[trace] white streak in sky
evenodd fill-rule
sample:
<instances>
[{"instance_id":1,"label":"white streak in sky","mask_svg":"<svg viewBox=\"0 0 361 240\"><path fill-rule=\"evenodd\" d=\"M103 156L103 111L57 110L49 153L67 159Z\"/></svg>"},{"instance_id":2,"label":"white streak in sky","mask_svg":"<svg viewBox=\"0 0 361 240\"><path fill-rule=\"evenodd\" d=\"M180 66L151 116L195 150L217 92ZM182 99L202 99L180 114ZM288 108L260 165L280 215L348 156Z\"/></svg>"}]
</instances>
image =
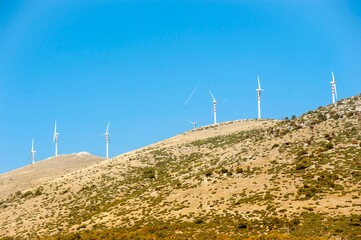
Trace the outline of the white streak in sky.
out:
<instances>
[{"instance_id":1,"label":"white streak in sky","mask_svg":"<svg viewBox=\"0 0 361 240\"><path fill-rule=\"evenodd\" d=\"M190 95L187 99L184 104L184 106L188 103L193 96L200 85L200 83L198 83L198 84L193 90Z\"/></svg>"}]
</instances>

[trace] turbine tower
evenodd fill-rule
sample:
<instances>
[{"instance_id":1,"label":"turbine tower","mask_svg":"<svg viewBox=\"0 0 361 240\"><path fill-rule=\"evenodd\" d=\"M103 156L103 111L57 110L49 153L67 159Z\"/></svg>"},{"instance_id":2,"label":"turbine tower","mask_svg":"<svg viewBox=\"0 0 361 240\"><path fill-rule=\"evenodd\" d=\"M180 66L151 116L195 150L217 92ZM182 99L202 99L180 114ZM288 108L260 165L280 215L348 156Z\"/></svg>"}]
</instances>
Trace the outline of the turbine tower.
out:
<instances>
[{"instance_id":1,"label":"turbine tower","mask_svg":"<svg viewBox=\"0 0 361 240\"><path fill-rule=\"evenodd\" d=\"M196 129L197 127L197 123L199 120L195 122L189 121L189 120L187 121L193 125L193 129Z\"/></svg>"},{"instance_id":2,"label":"turbine tower","mask_svg":"<svg viewBox=\"0 0 361 240\"><path fill-rule=\"evenodd\" d=\"M263 89L261 89L259 77L257 74L258 84L258 88L256 89L258 98L258 119L261 119L261 91L263 91Z\"/></svg>"},{"instance_id":3,"label":"turbine tower","mask_svg":"<svg viewBox=\"0 0 361 240\"><path fill-rule=\"evenodd\" d=\"M109 157L108 150L109 152L109 139L110 141L109 136L109 121L107 125L106 132L102 135L105 135L106 143L106 159L110 158Z\"/></svg>"},{"instance_id":4,"label":"turbine tower","mask_svg":"<svg viewBox=\"0 0 361 240\"><path fill-rule=\"evenodd\" d=\"M213 95L211 91L209 91L210 94L212 98L213 106L214 120L214 124L216 124L217 123L216 118L216 108L217 102Z\"/></svg>"},{"instance_id":5,"label":"turbine tower","mask_svg":"<svg viewBox=\"0 0 361 240\"><path fill-rule=\"evenodd\" d=\"M338 97L337 96L336 81L335 76L334 78L334 74L332 71L332 81L330 82L332 87L332 103L334 104Z\"/></svg>"},{"instance_id":6,"label":"turbine tower","mask_svg":"<svg viewBox=\"0 0 361 240\"><path fill-rule=\"evenodd\" d=\"M36 151L34 149L34 139L32 139L32 146L30 155L31 155L32 160L32 164L36 163L35 162L35 155Z\"/></svg>"},{"instance_id":7,"label":"turbine tower","mask_svg":"<svg viewBox=\"0 0 361 240\"><path fill-rule=\"evenodd\" d=\"M58 156L58 137L59 133L57 133L57 123L55 119L55 125L54 130L53 141L55 144L55 156Z\"/></svg>"}]
</instances>

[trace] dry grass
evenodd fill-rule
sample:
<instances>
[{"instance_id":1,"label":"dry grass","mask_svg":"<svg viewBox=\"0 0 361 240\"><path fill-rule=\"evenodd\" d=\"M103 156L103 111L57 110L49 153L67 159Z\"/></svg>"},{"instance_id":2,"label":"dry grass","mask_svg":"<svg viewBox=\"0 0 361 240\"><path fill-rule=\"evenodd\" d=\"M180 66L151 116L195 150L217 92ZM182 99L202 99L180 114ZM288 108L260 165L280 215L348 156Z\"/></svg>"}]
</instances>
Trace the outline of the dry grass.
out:
<instances>
[{"instance_id":1,"label":"dry grass","mask_svg":"<svg viewBox=\"0 0 361 240\"><path fill-rule=\"evenodd\" d=\"M289 121L261 120L234 121L190 131L152 145L66 174L4 198L0 203L0 236L14 236L31 237L70 233L88 230L87 234L123 234L120 228L138 234L138 229L154 229L148 224L157 223L155 229L169 237L170 232L179 232L179 238L193 238L207 232L212 236L224 236L218 239L231 239L278 230L301 238L311 236L358 238L356 230L361 222L361 171L360 167L361 153L361 130L360 95L353 98L341 101L336 105L321 108Z\"/></svg>"}]
</instances>

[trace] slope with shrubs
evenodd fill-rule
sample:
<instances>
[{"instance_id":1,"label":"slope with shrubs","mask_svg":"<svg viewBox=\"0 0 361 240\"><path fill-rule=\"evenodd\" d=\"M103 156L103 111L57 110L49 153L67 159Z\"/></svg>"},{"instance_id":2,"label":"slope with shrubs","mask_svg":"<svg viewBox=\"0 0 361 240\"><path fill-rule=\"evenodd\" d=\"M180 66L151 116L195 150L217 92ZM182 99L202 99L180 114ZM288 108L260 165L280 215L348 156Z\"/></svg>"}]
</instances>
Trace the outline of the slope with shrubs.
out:
<instances>
[{"instance_id":1,"label":"slope with shrubs","mask_svg":"<svg viewBox=\"0 0 361 240\"><path fill-rule=\"evenodd\" d=\"M327 239L334 238L359 239L361 226L361 99L360 95L307 113L298 118L283 121L267 120L236 121L194 130L156 144L74 172L9 197L0 201L0 236L5 237L19 236L25 238L64 239L94 238L149 239L167 238L176 239L312 239Z\"/></svg>"}]
</instances>

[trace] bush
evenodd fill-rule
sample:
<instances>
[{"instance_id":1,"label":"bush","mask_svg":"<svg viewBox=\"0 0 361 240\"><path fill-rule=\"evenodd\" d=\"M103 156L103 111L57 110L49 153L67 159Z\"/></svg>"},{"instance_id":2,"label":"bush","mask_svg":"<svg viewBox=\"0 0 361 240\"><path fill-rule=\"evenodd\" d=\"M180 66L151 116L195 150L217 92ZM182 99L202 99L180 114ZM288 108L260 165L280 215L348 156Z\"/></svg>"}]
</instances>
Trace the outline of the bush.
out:
<instances>
[{"instance_id":1,"label":"bush","mask_svg":"<svg viewBox=\"0 0 361 240\"><path fill-rule=\"evenodd\" d=\"M280 144L274 144L271 149L273 149L280 146L278 145Z\"/></svg>"},{"instance_id":2,"label":"bush","mask_svg":"<svg viewBox=\"0 0 361 240\"><path fill-rule=\"evenodd\" d=\"M332 143L328 143L326 144L325 145L325 149L329 150L333 148L333 144Z\"/></svg>"},{"instance_id":3,"label":"bush","mask_svg":"<svg viewBox=\"0 0 361 240\"><path fill-rule=\"evenodd\" d=\"M238 224L237 227L239 229L246 229L248 225L248 224L247 220L243 219L241 219Z\"/></svg>"},{"instance_id":4,"label":"bush","mask_svg":"<svg viewBox=\"0 0 361 240\"><path fill-rule=\"evenodd\" d=\"M318 120L322 122L322 121L326 121L327 119L327 118L324 114L320 113L318 113L317 116Z\"/></svg>"},{"instance_id":5,"label":"bush","mask_svg":"<svg viewBox=\"0 0 361 240\"><path fill-rule=\"evenodd\" d=\"M34 195L35 196L43 195L42 194L43 188L42 187L38 187L35 192Z\"/></svg>"},{"instance_id":6,"label":"bush","mask_svg":"<svg viewBox=\"0 0 361 240\"><path fill-rule=\"evenodd\" d=\"M298 190L298 193L299 195L304 194L305 199L310 199L316 195L316 194L320 192L321 191L317 189L313 186L310 186L306 184L302 187L302 188Z\"/></svg>"},{"instance_id":7,"label":"bush","mask_svg":"<svg viewBox=\"0 0 361 240\"><path fill-rule=\"evenodd\" d=\"M220 173L224 174L227 173L228 173L228 169L224 168L223 167L220 171Z\"/></svg>"},{"instance_id":8,"label":"bush","mask_svg":"<svg viewBox=\"0 0 361 240\"><path fill-rule=\"evenodd\" d=\"M244 170L240 167L237 167L236 169L236 173L243 173Z\"/></svg>"},{"instance_id":9,"label":"bush","mask_svg":"<svg viewBox=\"0 0 361 240\"><path fill-rule=\"evenodd\" d=\"M351 215L350 218L350 225L352 226L361 227L361 215Z\"/></svg>"},{"instance_id":10,"label":"bush","mask_svg":"<svg viewBox=\"0 0 361 240\"><path fill-rule=\"evenodd\" d=\"M154 179L155 177L155 170L154 168L146 167L143 171L143 177L151 179Z\"/></svg>"},{"instance_id":11,"label":"bush","mask_svg":"<svg viewBox=\"0 0 361 240\"><path fill-rule=\"evenodd\" d=\"M212 171L209 169L205 172L205 176L208 177L212 176Z\"/></svg>"},{"instance_id":12,"label":"bush","mask_svg":"<svg viewBox=\"0 0 361 240\"><path fill-rule=\"evenodd\" d=\"M295 169L298 170L303 170L311 166L311 161L307 159L304 159L301 158L297 159L297 161Z\"/></svg>"},{"instance_id":13,"label":"bush","mask_svg":"<svg viewBox=\"0 0 361 240\"><path fill-rule=\"evenodd\" d=\"M202 219L197 219L193 222L196 224L200 224L204 223L204 220Z\"/></svg>"},{"instance_id":14,"label":"bush","mask_svg":"<svg viewBox=\"0 0 361 240\"><path fill-rule=\"evenodd\" d=\"M30 197L33 193L30 191L26 191L28 192L23 193L21 197L23 198Z\"/></svg>"}]
</instances>

